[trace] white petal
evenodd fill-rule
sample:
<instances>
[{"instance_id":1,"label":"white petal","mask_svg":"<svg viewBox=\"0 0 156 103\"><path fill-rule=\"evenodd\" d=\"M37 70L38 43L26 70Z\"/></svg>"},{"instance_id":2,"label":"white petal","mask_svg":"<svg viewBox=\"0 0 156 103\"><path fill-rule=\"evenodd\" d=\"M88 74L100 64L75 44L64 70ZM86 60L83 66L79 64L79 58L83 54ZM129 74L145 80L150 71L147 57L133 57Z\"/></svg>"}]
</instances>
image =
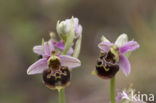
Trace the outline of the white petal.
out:
<instances>
[{"instance_id":1,"label":"white petal","mask_svg":"<svg viewBox=\"0 0 156 103\"><path fill-rule=\"evenodd\" d=\"M28 68L27 73L29 75L42 73L44 70L48 68L47 61L47 59L45 58L43 59L41 59L37 61Z\"/></svg>"},{"instance_id":2,"label":"white petal","mask_svg":"<svg viewBox=\"0 0 156 103\"><path fill-rule=\"evenodd\" d=\"M67 66L69 69L79 67L81 64L80 60L76 58L66 55L61 55L60 58L62 67L63 66Z\"/></svg>"},{"instance_id":3,"label":"white petal","mask_svg":"<svg viewBox=\"0 0 156 103\"><path fill-rule=\"evenodd\" d=\"M128 42L128 38L127 34L124 33L120 35L115 42L115 44L117 47L121 47L127 43Z\"/></svg>"},{"instance_id":4,"label":"white petal","mask_svg":"<svg viewBox=\"0 0 156 103\"><path fill-rule=\"evenodd\" d=\"M79 19L77 18L73 18L74 22L74 25L78 25L79 21ZM72 21L72 18L71 19Z\"/></svg>"},{"instance_id":5,"label":"white petal","mask_svg":"<svg viewBox=\"0 0 156 103\"><path fill-rule=\"evenodd\" d=\"M75 28L75 38L78 38L82 33L82 26L81 25L77 25Z\"/></svg>"}]
</instances>

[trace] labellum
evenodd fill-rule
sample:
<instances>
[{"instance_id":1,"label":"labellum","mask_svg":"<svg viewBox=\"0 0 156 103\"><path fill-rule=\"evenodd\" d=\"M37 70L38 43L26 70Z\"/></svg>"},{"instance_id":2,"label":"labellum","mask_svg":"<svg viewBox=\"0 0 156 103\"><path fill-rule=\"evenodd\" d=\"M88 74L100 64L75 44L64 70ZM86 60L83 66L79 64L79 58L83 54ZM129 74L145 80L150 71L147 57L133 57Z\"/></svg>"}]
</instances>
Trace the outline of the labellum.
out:
<instances>
[{"instance_id":1,"label":"labellum","mask_svg":"<svg viewBox=\"0 0 156 103\"><path fill-rule=\"evenodd\" d=\"M69 85L70 83L70 72L68 68L63 66L59 66L61 67L59 69L54 71L51 69L50 68L45 70L42 75L44 83L48 88L53 89L60 89L65 87Z\"/></svg>"},{"instance_id":2,"label":"labellum","mask_svg":"<svg viewBox=\"0 0 156 103\"><path fill-rule=\"evenodd\" d=\"M48 88L52 89L56 89L60 90L60 89L65 87L68 86L69 82L70 84L70 72L67 66L61 66L60 59L56 56L51 56L53 57L49 58L48 62L48 66L49 68L45 70L44 70L42 75L44 83Z\"/></svg>"},{"instance_id":3,"label":"labellum","mask_svg":"<svg viewBox=\"0 0 156 103\"><path fill-rule=\"evenodd\" d=\"M118 71L119 69L119 65L117 63L117 59L116 61L115 56L110 50L108 53L104 53L102 52L101 51L100 56L97 61L96 66L96 70L95 71L96 75L97 75L101 78L105 79L109 79L115 76L115 75Z\"/></svg>"}]
</instances>

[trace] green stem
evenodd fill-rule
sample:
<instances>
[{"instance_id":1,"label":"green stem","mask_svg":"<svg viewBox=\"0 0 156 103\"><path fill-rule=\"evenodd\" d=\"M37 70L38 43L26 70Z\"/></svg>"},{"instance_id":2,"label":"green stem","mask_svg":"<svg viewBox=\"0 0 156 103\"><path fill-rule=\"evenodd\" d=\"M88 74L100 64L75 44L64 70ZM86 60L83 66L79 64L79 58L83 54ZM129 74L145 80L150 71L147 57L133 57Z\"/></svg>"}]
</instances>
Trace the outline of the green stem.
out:
<instances>
[{"instance_id":1,"label":"green stem","mask_svg":"<svg viewBox=\"0 0 156 103\"><path fill-rule=\"evenodd\" d=\"M66 103L65 96L65 89L60 89L62 90L58 91L59 95L59 103Z\"/></svg>"},{"instance_id":2,"label":"green stem","mask_svg":"<svg viewBox=\"0 0 156 103\"><path fill-rule=\"evenodd\" d=\"M110 93L111 103L115 103L115 76L111 79L110 84Z\"/></svg>"}]
</instances>

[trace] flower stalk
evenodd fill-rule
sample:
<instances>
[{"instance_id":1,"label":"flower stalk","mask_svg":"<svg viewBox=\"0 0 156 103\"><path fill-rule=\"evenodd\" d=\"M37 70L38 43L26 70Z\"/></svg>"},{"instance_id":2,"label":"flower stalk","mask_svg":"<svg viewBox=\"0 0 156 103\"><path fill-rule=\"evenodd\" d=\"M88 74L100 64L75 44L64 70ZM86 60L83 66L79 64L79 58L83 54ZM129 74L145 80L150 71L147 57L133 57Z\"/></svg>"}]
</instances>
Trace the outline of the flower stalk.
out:
<instances>
[{"instance_id":1,"label":"flower stalk","mask_svg":"<svg viewBox=\"0 0 156 103\"><path fill-rule=\"evenodd\" d=\"M66 103L65 96L65 91L66 90L62 89L58 91L59 97L59 103Z\"/></svg>"},{"instance_id":2,"label":"flower stalk","mask_svg":"<svg viewBox=\"0 0 156 103\"><path fill-rule=\"evenodd\" d=\"M110 81L110 93L111 103L115 103L115 75Z\"/></svg>"}]
</instances>

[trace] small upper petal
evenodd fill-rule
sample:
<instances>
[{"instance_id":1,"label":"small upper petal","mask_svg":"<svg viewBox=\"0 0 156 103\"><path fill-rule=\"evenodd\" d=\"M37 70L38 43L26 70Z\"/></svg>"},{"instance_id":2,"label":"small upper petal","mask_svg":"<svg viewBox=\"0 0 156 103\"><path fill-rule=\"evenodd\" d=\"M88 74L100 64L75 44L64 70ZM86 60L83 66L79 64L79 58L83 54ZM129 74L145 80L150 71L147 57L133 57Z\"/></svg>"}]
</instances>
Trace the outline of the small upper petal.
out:
<instances>
[{"instance_id":1,"label":"small upper petal","mask_svg":"<svg viewBox=\"0 0 156 103\"><path fill-rule=\"evenodd\" d=\"M125 56L121 55L119 57L119 66L120 68L126 76L130 73L131 69L131 67L129 61Z\"/></svg>"},{"instance_id":2,"label":"small upper petal","mask_svg":"<svg viewBox=\"0 0 156 103\"><path fill-rule=\"evenodd\" d=\"M44 46L44 51L45 55L50 56L51 54L50 47L47 41L46 43L45 41Z\"/></svg>"},{"instance_id":3,"label":"small upper petal","mask_svg":"<svg viewBox=\"0 0 156 103\"><path fill-rule=\"evenodd\" d=\"M48 68L47 61L47 59L45 58L41 59L40 59L30 66L29 67L27 70L27 74L29 75L42 73L44 70Z\"/></svg>"},{"instance_id":4,"label":"small upper petal","mask_svg":"<svg viewBox=\"0 0 156 103\"><path fill-rule=\"evenodd\" d=\"M43 55L44 53L43 54L43 49L41 45L38 45L33 47L33 52L39 55Z\"/></svg>"},{"instance_id":5,"label":"small upper petal","mask_svg":"<svg viewBox=\"0 0 156 103\"><path fill-rule=\"evenodd\" d=\"M121 47L127 43L128 42L128 38L127 34L124 33L120 35L115 42L115 44L117 47Z\"/></svg>"},{"instance_id":6,"label":"small upper petal","mask_svg":"<svg viewBox=\"0 0 156 103\"><path fill-rule=\"evenodd\" d=\"M109 42L110 44L110 41L104 36L102 36L101 39L102 42Z\"/></svg>"},{"instance_id":7,"label":"small upper petal","mask_svg":"<svg viewBox=\"0 0 156 103\"><path fill-rule=\"evenodd\" d=\"M54 45L55 41L51 39L48 41L49 49L50 47L50 52L55 50L55 49Z\"/></svg>"},{"instance_id":8,"label":"small upper petal","mask_svg":"<svg viewBox=\"0 0 156 103\"><path fill-rule=\"evenodd\" d=\"M120 52L123 53L123 54L128 52L129 51L133 51L137 49L138 47L139 49L139 44L135 41L130 41L128 42L123 46L120 48Z\"/></svg>"},{"instance_id":9,"label":"small upper petal","mask_svg":"<svg viewBox=\"0 0 156 103\"><path fill-rule=\"evenodd\" d=\"M109 51L111 47L112 43L108 42L102 42L98 44L98 46L101 50L105 52L109 52Z\"/></svg>"},{"instance_id":10,"label":"small upper petal","mask_svg":"<svg viewBox=\"0 0 156 103\"><path fill-rule=\"evenodd\" d=\"M67 66L69 69L79 67L81 64L80 60L76 58L66 55L61 55L60 57L61 65L63 66Z\"/></svg>"}]
</instances>

